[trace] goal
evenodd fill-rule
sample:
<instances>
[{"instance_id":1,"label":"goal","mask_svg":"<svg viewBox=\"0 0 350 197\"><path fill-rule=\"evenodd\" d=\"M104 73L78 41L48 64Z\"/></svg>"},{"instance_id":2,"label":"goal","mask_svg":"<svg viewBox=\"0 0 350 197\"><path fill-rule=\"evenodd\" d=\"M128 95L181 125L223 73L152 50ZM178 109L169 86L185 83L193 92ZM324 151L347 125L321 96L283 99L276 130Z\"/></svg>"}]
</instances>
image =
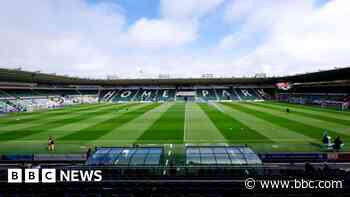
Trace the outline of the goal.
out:
<instances>
[{"instance_id":1,"label":"goal","mask_svg":"<svg viewBox=\"0 0 350 197\"><path fill-rule=\"evenodd\" d=\"M332 108L337 110L342 111L349 109L349 103L345 102L335 101L323 101L325 102L321 102L321 107L324 108Z\"/></svg>"}]
</instances>

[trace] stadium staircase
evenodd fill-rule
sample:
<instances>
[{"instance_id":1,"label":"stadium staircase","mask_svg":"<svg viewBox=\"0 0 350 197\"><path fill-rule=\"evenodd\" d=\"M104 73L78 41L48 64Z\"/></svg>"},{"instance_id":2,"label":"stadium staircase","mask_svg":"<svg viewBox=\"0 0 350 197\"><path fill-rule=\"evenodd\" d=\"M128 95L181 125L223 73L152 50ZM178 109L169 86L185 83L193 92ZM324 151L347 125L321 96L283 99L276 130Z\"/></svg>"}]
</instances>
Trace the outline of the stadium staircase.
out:
<instances>
[{"instance_id":1,"label":"stadium staircase","mask_svg":"<svg viewBox=\"0 0 350 197\"><path fill-rule=\"evenodd\" d=\"M234 94L238 100L242 100L242 99L238 93L237 93L236 89L234 89L232 90Z\"/></svg>"},{"instance_id":2,"label":"stadium staircase","mask_svg":"<svg viewBox=\"0 0 350 197\"><path fill-rule=\"evenodd\" d=\"M101 95L99 96L100 100L101 101L108 102L114 99L114 98L118 93L121 90L108 90L106 91L101 91Z\"/></svg>"}]
</instances>

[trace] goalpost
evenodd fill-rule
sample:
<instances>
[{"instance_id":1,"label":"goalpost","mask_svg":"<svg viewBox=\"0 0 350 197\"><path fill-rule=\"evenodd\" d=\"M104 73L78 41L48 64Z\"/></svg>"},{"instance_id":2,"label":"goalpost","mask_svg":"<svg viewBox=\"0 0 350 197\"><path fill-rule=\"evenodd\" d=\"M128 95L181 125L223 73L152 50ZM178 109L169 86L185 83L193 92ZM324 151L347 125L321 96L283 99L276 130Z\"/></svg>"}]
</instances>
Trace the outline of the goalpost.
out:
<instances>
[{"instance_id":1,"label":"goalpost","mask_svg":"<svg viewBox=\"0 0 350 197\"><path fill-rule=\"evenodd\" d=\"M349 109L349 103L345 102L333 101L324 101L326 102L321 102L321 108L331 108L336 109L340 111L343 111Z\"/></svg>"}]
</instances>

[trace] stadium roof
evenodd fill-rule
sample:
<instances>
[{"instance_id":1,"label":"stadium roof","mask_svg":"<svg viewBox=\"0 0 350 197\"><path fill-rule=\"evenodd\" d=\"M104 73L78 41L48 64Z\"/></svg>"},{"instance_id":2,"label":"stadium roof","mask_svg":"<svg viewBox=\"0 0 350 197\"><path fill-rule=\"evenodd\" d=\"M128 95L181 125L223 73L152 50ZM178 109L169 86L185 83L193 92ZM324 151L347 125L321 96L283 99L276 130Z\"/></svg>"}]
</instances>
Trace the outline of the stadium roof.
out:
<instances>
[{"instance_id":1,"label":"stadium roof","mask_svg":"<svg viewBox=\"0 0 350 197\"><path fill-rule=\"evenodd\" d=\"M0 82L16 82L36 84L55 85L90 85L113 86L142 85L194 85L237 84L273 84L280 81L299 82L315 82L322 81L345 80L349 78L350 74L350 67L342 68L324 71L321 71L303 74L294 75L282 77L258 78L250 77L252 78L192 78L170 79L121 79L113 80L91 79L72 77L34 72L18 70L4 69L0 68Z\"/></svg>"}]
</instances>

